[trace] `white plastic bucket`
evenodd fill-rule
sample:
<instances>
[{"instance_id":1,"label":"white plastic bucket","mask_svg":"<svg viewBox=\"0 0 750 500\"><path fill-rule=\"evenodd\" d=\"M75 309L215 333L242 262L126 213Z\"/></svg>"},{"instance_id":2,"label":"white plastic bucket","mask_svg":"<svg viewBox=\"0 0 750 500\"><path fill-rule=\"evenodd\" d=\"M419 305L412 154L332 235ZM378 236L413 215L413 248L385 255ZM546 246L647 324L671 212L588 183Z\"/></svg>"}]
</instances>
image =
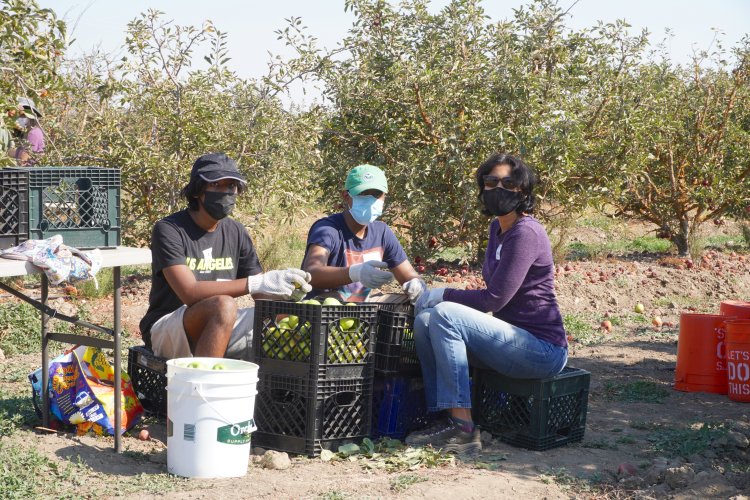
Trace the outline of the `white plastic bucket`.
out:
<instances>
[{"instance_id":1,"label":"white plastic bucket","mask_svg":"<svg viewBox=\"0 0 750 500\"><path fill-rule=\"evenodd\" d=\"M200 478L240 477L246 475L250 451L250 434L255 428L253 417L255 397L257 393L258 365L246 361L216 358L179 358L167 361L168 418L167 423L167 466L170 473L185 477ZM204 368L188 368L189 363L200 363ZM217 364L223 365L223 370L211 369Z\"/></svg>"}]
</instances>

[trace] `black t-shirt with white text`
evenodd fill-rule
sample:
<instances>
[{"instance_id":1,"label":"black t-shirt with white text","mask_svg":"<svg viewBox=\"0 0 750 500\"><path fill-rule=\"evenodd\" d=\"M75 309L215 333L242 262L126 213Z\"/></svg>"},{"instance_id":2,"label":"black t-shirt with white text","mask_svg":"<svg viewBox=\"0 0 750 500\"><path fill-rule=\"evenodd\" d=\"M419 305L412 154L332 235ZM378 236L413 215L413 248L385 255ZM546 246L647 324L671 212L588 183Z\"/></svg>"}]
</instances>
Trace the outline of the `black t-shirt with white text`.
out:
<instances>
[{"instance_id":1,"label":"black t-shirt with white text","mask_svg":"<svg viewBox=\"0 0 750 500\"><path fill-rule=\"evenodd\" d=\"M150 328L157 320L181 307L183 303L169 285L163 273L163 269L175 265L186 265L193 273L197 281L214 281L231 280L256 275L263 272L252 241L244 226L230 218L222 219L213 232L208 232L197 226L186 209L175 213L157 222L153 229L151 245L152 257L152 285L149 297L149 309L140 323L140 328L145 344L150 347Z\"/></svg>"}]
</instances>

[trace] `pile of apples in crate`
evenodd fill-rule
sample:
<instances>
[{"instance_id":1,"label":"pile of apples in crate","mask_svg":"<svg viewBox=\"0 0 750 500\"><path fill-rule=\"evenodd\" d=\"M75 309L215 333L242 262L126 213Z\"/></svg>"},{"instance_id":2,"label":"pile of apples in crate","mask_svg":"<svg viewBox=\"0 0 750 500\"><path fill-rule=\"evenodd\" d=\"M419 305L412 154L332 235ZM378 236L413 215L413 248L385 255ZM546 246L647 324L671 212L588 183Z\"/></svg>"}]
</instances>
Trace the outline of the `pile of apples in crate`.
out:
<instances>
[{"instance_id":1,"label":"pile of apples in crate","mask_svg":"<svg viewBox=\"0 0 750 500\"><path fill-rule=\"evenodd\" d=\"M268 328L263 344L263 348L266 355L277 359L300 360L309 358L311 351L311 324L307 322L300 326L300 318L295 315L287 315L277 320L276 325ZM364 361L367 350L358 334L359 322L356 318L343 318L329 331L327 355L329 363L355 363ZM320 306L348 306L357 307L356 303L349 303L343 304L335 298L325 298L322 303L315 299L302 300L298 303Z\"/></svg>"}]
</instances>

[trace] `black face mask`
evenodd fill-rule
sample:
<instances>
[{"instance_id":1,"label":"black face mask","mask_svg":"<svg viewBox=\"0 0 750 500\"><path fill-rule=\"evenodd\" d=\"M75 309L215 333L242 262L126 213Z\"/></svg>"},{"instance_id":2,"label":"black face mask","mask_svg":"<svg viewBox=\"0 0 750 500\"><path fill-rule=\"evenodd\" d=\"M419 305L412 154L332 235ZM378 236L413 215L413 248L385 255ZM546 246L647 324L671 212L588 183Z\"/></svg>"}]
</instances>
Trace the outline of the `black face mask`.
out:
<instances>
[{"instance_id":1,"label":"black face mask","mask_svg":"<svg viewBox=\"0 0 750 500\"><path fill-rule=\"evenodd\" d=\"M231 214L236 203L237 194L224 193L220 192L206 191L204 195L203 205L207 213L213 218L217 220L220 220Z\"/></svg>"},{"instance_id":2,"label":"black face mask","mask_svg":"<svg viewBox=\"0 0 750 500\"><path fill-rule=\"evenodd\" d=\"M524 197L520 192L515 192L500 188L497 188L483 191L482 196L484 204L488 212L494 216L504 216L515 210L520 204Z\"/></svg>"}]
</instances>

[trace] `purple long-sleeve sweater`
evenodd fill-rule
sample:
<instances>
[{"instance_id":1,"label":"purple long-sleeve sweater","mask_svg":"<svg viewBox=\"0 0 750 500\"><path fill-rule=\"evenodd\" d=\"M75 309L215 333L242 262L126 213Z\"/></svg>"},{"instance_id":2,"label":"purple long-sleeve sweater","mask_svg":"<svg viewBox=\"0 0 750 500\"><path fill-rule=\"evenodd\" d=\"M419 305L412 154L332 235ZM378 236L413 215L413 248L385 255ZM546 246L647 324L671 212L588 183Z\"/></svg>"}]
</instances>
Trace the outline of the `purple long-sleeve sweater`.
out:
<instances>
[{"instance_id":1,"label":"purple long-sleeve sweater","mask_svg":"<svg viewBox=\"0 0 750 500\"><path fill-rule=\"evenodd\" d=\"M488 288L482 290L468 290L446 289L443 298L485 312L493 312L494 316L506 322L529 331L538 338L559 346L567 346L567 340L554 289L554 266L550 242L543 226L534 217L524 216L506 232L501 234L498 220L494 219L490 225L488 246L482 273Z\"/></svg>"}]
</instances>

